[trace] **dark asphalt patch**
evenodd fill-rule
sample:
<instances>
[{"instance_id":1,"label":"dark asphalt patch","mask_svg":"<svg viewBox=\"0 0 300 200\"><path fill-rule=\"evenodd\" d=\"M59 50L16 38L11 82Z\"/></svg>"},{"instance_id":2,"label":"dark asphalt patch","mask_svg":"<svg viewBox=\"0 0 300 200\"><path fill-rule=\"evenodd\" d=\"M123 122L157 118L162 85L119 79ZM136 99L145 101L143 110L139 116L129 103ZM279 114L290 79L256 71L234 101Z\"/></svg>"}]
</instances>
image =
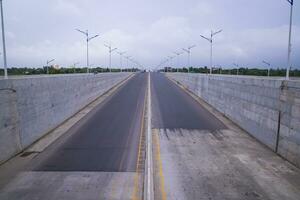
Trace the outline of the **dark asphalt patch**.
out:
<instances>
[{"instance_id":1,"label":"dark asphalt patch","mask_svg":"<svg viewBox=\"0 0 300 200\"><path fill-rule=\"evenodd\" d=\"M87 120L81 120L70 129L74 133L69 133L71 136L49 153L47 150L39 155L40 159L39 164L32 169L36 171L94 171L117 172L132 172L136 171L137 158L143 107L147 83L147 73L141 73L136 75L123 86L103 105L98 105L89 115Z\"/></svg>"},{"instance_id":2,"label":"dark asphalt patch","mask_svg":"<svg viewBox=\"0 0 300 200\"><path fill-rule=\"evenodd\" d=\"M195 100L179 87L175 84L166 78L164 74L160 73L151 73L152 93L152 100L153 120L152 124L153 128L184 129L195 129L208 130L213 131L226 128L224 124L220 121L208 111L204 108Z\"/></svg>"}]
</instances>

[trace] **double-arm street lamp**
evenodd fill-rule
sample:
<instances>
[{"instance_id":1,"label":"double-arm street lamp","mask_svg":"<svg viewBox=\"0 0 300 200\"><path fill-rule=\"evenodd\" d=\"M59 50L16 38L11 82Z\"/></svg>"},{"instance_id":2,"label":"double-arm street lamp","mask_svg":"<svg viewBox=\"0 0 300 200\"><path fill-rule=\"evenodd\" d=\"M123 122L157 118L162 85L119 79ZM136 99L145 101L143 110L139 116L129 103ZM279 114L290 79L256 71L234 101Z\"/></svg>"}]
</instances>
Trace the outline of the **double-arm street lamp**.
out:
<instances>
[{"instance_id":1,"label":"double-arm street lamp","mask_svg":"<svg viewBox=\"0 0 300 200\"><path fill-rule=\"evenodd\" d=\"M88 30L84 31L82 31L78 29L76 29L77 31L85 35L86 36L87 48L87 73L89 73L89 42L93 39L99 36L100 35L95 35L91 37L89 37L89 33Z\"/></svg>"},{"instance_id":2,"label":"double-arm street lamp","mask_svg":"<svg viewBox=\"0 0 300 200\"><path fill-rule=\"evenodd\" d=\"M210 38L206 37L202 35L200 35L200 36L210 42L211 47L210 52L210 74L212 74L213 60L213 36L214 36L219 33L223 31L221 30L215 32L211 31L211 33Z\"/></svg>"},{"instance_id":3,"label":"double-arm street lamp","mask_svg":"<svg viewBox=\"0 0 300 200\"><path fill-rule=\"evenodd\" d=\"M189 74L190 63L190 59L191 49L195 47L196 47L196 45L192 45L188 47L186 48L188 49L182 48L183 52L184 50L188 55L188 72Z\"/></svg>"},{"instance_id":4,"label":"double-arm street lamp","mask_svg":"<svg viewBox=\"0 0 300 200\"><path fill-rule=\"evenodd\" d=\"M165 59L163 62L164 71L167 72L168 72L168 65L169 59Z\"/></svg>"},{"instance_id":5,"label":"double-arm street lamp","mask_svg":"<svg viewBox=\"0 0 300 200\"><path fill-rule=\"evenodd\" d=\"M269 62L263 61L262 62L268 66L268 78L270 75L270 68L271 64Z\"/></svg>"},{"instance_id":6,"label":"double-arm street lamp","mask_svg":"<svg viewBox=\"0 0 300 200\"><path fill-rule=\"evenodd\" d=\"M76 73L76 65L80 64L78 63L80 62L76 62L72 65L74 69L74 73Z\"/></svg>"},{"instance_id":7,"label":"double-arm street lamp","mask_svg":"<svg viewBox=\"0 0 300 200\"><path fill-rule=\"evenodd\" d=\"M232 64L236 67L237 67L237 75L239 75L239 65L235 63Z\"/></svg>"},{"instance_id":8,"label":"double-arm street lamp","mask_svg":"<svg viewBox=\"0 0 300 200\"><path fill-rule=\"evenodd\" d=\"M128 56L124 57L127 59L127 69L129 69L129 61L132 56Z\"/></svg>"},{"instance_id":9,"label":"double-arm street lamp","mask_svg":"<svg viewBox=\"0 0 300 200\"><path fill-rule=\"evenodd\" d=\"M123 67L123 61L122 63L123 57L123 55L127 52L117 52L120 56L120 64L121 72Z\"/></svg>"},{"instance_id":10,"label":"double-arm street lamp","mask_svg":"<svg viewBox=\"0 0 300 200\"><path fill-rule=\"evenodd\" d=\"M177 57L177 71L178 73L179 65L179 56L184 52L173 52Z\"/></svg>"},{"instance_id":11,"label":"double-arm street lamp","mask_svg":"<svg viewBox=\"0 0 300 200\"><path fill-rule=\"evenodd\" d=\"M172 68L173 64L173 58L176 56L168 56L168 58L170 62L170 68Z\"/></svg>"},{"instance_id":12,"label":"double-arm street lamp","mask_svg":"<svg viewBox=\"0 0 300 200\"><path fill-rule=\"evenodd\" d=\"M111 45L107 45L105 44L103 45L109 49L109 63L110 73L111 71L111 53L116 50L118 49L116 48L112 48L112 46Z\"/></svg>"},{"instance_id":13,"label":"double-arm street lamp","mask_svg":"<svg viewBox=\"0 0 300 200\"><path fill-rule=\"evenodd\" d=\"M54 61L56 60L54 59L50 59L52 60L47 60L47 64L46 62L47 66L46 64L47 70L47 74L49 74L49 64Z\"/></svg>"}]
</instances>

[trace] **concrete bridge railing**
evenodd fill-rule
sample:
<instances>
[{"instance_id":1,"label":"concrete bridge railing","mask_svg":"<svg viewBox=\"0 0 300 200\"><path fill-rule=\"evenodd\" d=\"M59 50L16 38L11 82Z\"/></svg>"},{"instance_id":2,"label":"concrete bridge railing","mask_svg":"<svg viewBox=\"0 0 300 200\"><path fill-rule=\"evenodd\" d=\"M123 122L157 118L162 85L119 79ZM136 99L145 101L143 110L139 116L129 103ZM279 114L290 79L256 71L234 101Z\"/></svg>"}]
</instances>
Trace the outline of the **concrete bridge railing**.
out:
<instances>
[{"instance_id":1,"label":"concrete bridge railing","mask_svg":"<svg viewBox=\"0 0 300 200\"><path fill-rule=\"evenodd\" d=\"M168 73L167 76L179 82L192 92L222 113L264 144L280 155L296 165L300 168L300 81L288 81L277 79L254 77L233 76L219 75L192 74L182 73Z\"/></svg>"},{"instance_id":2,"label":"concrete bridge railing","mask_svg":"<svg viewBox=\"0 0 300 200\"><path fill-rule=\"evenodd\" d=\"M128 77L131 73L107 73L103 74L87 74L48 76L12 79L4 80L0 80L0 164L14 155L20 152L54 128L77 112L82 108L110 89L117 84Z\"/></svg>"}]
</instances>

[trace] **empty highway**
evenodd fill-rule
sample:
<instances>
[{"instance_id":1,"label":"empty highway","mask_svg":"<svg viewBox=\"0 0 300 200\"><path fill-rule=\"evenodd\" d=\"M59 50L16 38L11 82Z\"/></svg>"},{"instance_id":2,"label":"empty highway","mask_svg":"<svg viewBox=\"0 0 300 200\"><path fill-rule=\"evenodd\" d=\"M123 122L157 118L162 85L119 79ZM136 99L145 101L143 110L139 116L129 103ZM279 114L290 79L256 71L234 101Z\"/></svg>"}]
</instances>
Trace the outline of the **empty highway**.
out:
<instances>
[{"instance_id":1,"label":"empty highway","mask_svg":"<svg viewBox=\"0 0 300 200\"><path fill-rule=\"evenodd\" d=\"M0 200L300 200L300 58L299 54L300 44L300 1L288 0L219 1L203 0L184 1L158 0L147 1L131 0L127 1L31 0L0 0L0 186Z\"/></svg>"}]
</instances>

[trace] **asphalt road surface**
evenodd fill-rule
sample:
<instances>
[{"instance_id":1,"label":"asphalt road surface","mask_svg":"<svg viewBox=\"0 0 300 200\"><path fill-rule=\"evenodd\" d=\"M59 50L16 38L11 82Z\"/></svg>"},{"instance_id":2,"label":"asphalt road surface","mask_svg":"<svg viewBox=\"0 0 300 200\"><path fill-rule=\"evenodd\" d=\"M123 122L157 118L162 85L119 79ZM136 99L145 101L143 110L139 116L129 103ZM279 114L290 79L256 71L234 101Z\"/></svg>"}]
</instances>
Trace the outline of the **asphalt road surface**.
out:
<instances>
[{"instance_id":1,"label":"asphalt road surface","mask_svg":"<svg viewBox=\"0 0 300 200\"><path fill-rule=\"evenodd\" d=\"M153 121L152 123L154 128L166 128L173 129L177 128L188 129L195 129L216 130L221 129L226 127L222 123L209 112L202 107L192 98L180 88L168 79L161 73L151 73L152 83Z\"/></svg>"},{"instance_id":2,"label":"asphalt road surface","mask_svg":"<svg viewBox=\"0 0 300 200\"><path fill-rule=\"evenodd\" d=\"M136 170L137 157L139 141L141 130L141 126L142 114L144 103L147 80L146 74L138 74L122 87L111 97L97 107L82 120L79 121L69 132L70 136L63 142L50 146L49 150L42 153L38 156L37 165L33 167L33 171L95 171L118 172L132 172Z\"/></svg>"}]
</instances>

